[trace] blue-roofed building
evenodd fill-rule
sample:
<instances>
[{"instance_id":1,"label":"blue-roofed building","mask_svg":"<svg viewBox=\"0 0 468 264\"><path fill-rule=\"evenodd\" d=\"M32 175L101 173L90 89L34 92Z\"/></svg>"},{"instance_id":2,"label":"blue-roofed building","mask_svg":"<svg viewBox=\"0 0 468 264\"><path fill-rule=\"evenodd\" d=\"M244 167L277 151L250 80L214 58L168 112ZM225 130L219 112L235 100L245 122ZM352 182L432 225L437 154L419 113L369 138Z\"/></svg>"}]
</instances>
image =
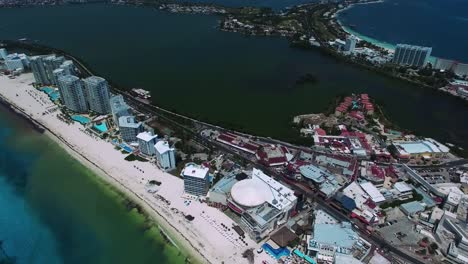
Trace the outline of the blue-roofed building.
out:
<instances>
[{"instance_id":1,"label":"blue-roofed building","mask_svg":"<svg viewBox=\"0 0 468 264\"><path fill-rule=\"evenodd\" d=\"M335 197L335 198L342 206L344 208L348 211L350 212L356 208L357 206L355 201L351 198L347 196L342 193L337 193Z\"/></svg>"},{"instance_id":2,"label":"blue-roofed building","mask_svg":"<svg viewBox=\"0 0 468 264\"><path fill-rule=\"evenodd\" d=\"M228 203L227 198L228 198L232 188L239 180L236 176L237 172L234 172L220 179L211 189L209 193L209 198L211 202L218 203L225 205L229 204Z\"/></svg>"},{"instance_id":3,"label":"blue-roofed building","mask_svg":"<svg viewBox=\"0 0 468 264\"><path fill-rule=\"evenodd\" d=\"M424 211L425 209L425 208L420 202L416 201L414 201L400 205L400 209L407 215L409 216L413 216L413 215Z\"/></svg>"},{"instance_id":4,"label":"blue-roofed building","mask_svg":"<svg viewBox=\"0 0 468 264\"><path fill-rule=\"evenodd\" d=\"M312 165L304 165L306 166L301 166L299 169L302 176L313 181L316 184L322 184L328 177L328 173L316 166Z\"/></svg>"},{"instance_id":5,"label":"blue-roofed building","mask_svg":"<svg viewBox=\"0 0 468 264\"><path fill-rule=\"evenodd\" d=\"M317 259L330 260L332 261L337 253L344 254L352 254L354 245L358 242L359 236L352 228L351 222L343 222L341 223L333 224L319 223L314 225L314 229L310 240L308 246L309 251L315 252Z\"/></svg>"},{"instance_id":6,"label":"blue-roofed building","mask_svg":"<svg viewBox=\"0 0 468 264\"><path fill-rule=\"evenodd\" d=\"M304 165L299 168L301 175L306 179L311 180L313 184L319 187L321 193L326 197L331 197L338 190L339 186L335 176L331 173L326 170L314 165Z\"/></svg>"},{"instance_id":7,"label":"blue-roofed building","mask_svg":"<svg viewBox=\"0 0 468 264\"><path fill-rule=\"evenodd\" d=\"M436 204L436 203L432 197L428 194L419 188L415 188L416 192L422 196L423 198L421 202L427 207L425 208L431 208L437 205Z\"/></svg>"}]
</instances>

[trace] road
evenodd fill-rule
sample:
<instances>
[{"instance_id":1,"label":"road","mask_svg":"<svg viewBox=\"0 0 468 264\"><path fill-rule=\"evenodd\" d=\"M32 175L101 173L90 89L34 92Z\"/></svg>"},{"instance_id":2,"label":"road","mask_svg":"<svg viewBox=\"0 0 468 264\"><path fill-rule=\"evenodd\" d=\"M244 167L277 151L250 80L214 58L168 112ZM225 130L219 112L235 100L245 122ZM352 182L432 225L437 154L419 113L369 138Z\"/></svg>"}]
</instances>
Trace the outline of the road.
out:
<instances>
[{"instance_id":1,"label":"road","mask_svg":"<svg viewBox=\"0 0 468 264\"><path fill-rule=\"evenodd\" d=\"M349 221L353 222L348 216L339 211L317 195L318 193L299 183L286 178L270 168L256 162L225 145L214 140L203 137L197 132L164 115L167 114L188 120L215 129L222 131L230 131L224 128L203 122L172 112L156 106L144 103L136 99L131 95L126 92L112 88L113 92L121 94L124 96L128 104L141 112L157 116L192 135L194 140L210 148L215 148L235 156L260 169L268 173L277 180L291 187L296 191L303 194L312 199L327 213L341 221ZM388 249L388 251L411 263L420 264L426 264L394 247L375 234L368 234L364 226L359 223L354 223L361 227L355 230L360 236L378 247L382 249ZM91 71L86 68L79 60L71 56L67 56L75 62L86 75L93 75ZM269 138L261 138L273 142L279 142L284 143L288 146L298 149L302 149L303 147L294 146L294 145Z\"/></svg>"},{"instance_id":2,"label":"road","mask_svg":"<svg viewBox=\"0 0 468 264\"><path fill-rule=\"evenodd\" d=\"M431 169L444 168L448 168L462 166L466 164L468 164L468 159L461 159L459 160L448 162L441 164L425 166L416 165L408 166L414 169L422 168L423 169Z\"/></svg>"}]
</instances>

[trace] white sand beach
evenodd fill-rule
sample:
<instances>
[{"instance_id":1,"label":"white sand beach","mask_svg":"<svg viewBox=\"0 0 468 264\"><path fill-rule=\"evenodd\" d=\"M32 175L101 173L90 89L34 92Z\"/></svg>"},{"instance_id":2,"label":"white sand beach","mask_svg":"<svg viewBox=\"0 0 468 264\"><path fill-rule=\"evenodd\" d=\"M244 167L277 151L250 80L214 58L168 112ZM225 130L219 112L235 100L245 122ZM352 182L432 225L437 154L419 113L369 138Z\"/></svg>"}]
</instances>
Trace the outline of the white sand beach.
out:
<instances>
[{"instance_id":1,"label":"white sand beach","mask_svg":"<svg viewBox=\"0 0 468 264\"><path fill-rule=\"evenodd\" d=\"M6 101L20 109L32 119L39 123L49 131L45 133L61 145L67 152L87 166L108 182L112 184L143 206L146 210L176 242L180 248L191 251L188 253L203 263L248 263L247 259L242 257L242 253L250 247L255 250L261 246L246 236L247 247L235 239L239 237L233 230L227 231L221 227L221 222L229 228L235 223L220 210L194 200L187 206L183 193L183 180L160 170L153 163L134 161L130 162L124 160L125 156L110 143L85 133L82 125L78 123L68 124L58 119L57 115L60 111L44 114L43 113L58 106L51 102L46 94L34 88L31 84L34 80L31 72L11 79L6 76L0 76L0 94ZM150 180L156 180L161 182L160 190L154 194L148 193L145 189L145 184ZM264 253L260 255L256 254L255 263L261 263L264 259L270 263L276 263L273 259ZM191 223L185 219L181 212L196 217Z\"/></svg>"}]
</instances>

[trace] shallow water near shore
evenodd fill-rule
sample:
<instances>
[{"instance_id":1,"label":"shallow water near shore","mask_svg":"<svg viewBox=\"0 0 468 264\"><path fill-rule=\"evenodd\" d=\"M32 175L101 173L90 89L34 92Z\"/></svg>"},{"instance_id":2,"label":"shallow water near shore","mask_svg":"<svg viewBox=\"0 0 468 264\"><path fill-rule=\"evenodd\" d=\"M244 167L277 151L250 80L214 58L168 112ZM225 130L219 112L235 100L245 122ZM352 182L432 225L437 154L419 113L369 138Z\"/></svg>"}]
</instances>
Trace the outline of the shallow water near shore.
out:
<instances>
[{"instance_id":1,"label":"shallow water near shore","mask_svg":"<svg viewBox=\"0 0 468 264\"><path fill-rule=\"evenodd\" d=\"M8 256L16 258L19 264L42 263L47 264L78 263L184 263L185 257L173 246L164 242L156 227L150 229L146 217L140 214L134 209L129 211L125 205L125 199L90 171L71 157L55 143L45 136L38 133L0 106L0 108L0 205L0 239L3 243L3 247Z\"/></svg>"}]
</instances>

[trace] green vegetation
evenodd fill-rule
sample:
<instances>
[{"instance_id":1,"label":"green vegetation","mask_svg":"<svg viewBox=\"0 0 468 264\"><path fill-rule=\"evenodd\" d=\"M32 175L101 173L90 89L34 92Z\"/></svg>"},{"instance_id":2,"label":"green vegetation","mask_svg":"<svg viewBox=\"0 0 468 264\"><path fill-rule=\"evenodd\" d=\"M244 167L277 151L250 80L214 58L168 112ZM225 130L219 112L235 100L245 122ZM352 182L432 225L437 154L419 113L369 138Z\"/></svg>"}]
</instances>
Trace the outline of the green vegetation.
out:
<instances>
[{"instance_id":1,"label":"green vegetation","mask_svg":"<svg viewBox=\"0 0 468 264\"><path fill-rule=\"evenodd\" d=\"M437 244L433 242L433 243L430 244L428 248L428 250L430 254L434 254L438 248L438 245Z\"/></svg>"},{"instance_id":2,"label":"green vegetation","mask_svg":"<svg viewBox=\"0 0 468 264\"><path fill-rule=\"evenodd\" d=\"M381 204L380 207L382 209L390 208L394 208L406 203L414 201L421 201L423 198L423 196L415 191L414 189L412 193L412 198L404 199L406 200L397 200L390 202Z\"/></svg>"},{"instance_id":3,"label":"green vegetation","mask_svg":"<svg viewBox=\"0 0 468 264\"><path fill-rule=\"evenodd\" d=\"M134 154L131 154L126 157L125 158L126 161L137 161L145 162L149 161L141 157Z\"/></svg>"}]
</instances>

